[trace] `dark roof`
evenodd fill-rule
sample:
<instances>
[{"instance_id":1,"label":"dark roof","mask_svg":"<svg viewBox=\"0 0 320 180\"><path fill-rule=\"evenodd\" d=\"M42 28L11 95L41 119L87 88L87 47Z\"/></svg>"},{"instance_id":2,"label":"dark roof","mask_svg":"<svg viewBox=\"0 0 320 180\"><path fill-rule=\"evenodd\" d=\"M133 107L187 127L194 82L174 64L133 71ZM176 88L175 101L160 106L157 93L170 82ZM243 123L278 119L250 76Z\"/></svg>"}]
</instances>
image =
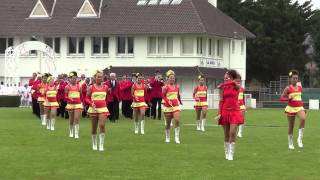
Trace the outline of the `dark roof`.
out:
<instances>
[{"instance_id":1,"label":"dark roof","mask_svg":"<svg viewBox=\"0 0 320 180\"><path fill-rule=\"evenodd\" d=\"M212 5L208 3L208 0L183 0L180 5L137 6L138 0L104 0L100 18L75 18L84 0L57 0L53 15L50 19L27 19L37 0L1 0L0 13L0 36L28 35L42 35L46 36L63 35L72 35L127 34L206 34L227 37L233 37L235 31L240 36L252 38L254 35ZM100 0L90 0L95 9L100 8ZM41 0L44 2L53 2L49 0Z\"/></svg>"},{"instance_id":2,"label":"dark roof","mask_svg":"<svg viewBox=\"0 0 320 180\"><path fill-rule=\"evenodd\" d=\"M89 1L93 7L94 11L98 14L99 13L100 5L101 0L89 0ZM79 9L80 11L80 8Z\"/></svg>"},{"instance_id":3,"label":"dark roof","mask_svg":"<svg viewBox=\"0 0 320 180\"><path fill-rule=\"evenodd\" d=\"M49 14L51 14L54 3L54 0L40 0L42 3L49 16L51 15ZM34 7L36 3L35 1L34 5Z\"/></svg>"},{"instance_id":4,"label":"dark roof","mask_svg":"<svg viewBox=\"0 0 320 180\"><path fill-rule=\"evenodd\" d=\"M145 76L153 76L158 69L163 75L169 70L173 70L176 73L177 77L182 77L180 76L194 78L198 76L201 72L206 78L210 78L223 79L223 75L224 75L226 71L225 69L216 68L212 68L192 67L173 67L169 66L167 67L113 67L112 66L110 70L106 69L108 68L104 69L104 73L108 73L112 72L116 73L118 77L124 75L129 75L133 73L141 73Z\"/></svg>"}]
</instances>

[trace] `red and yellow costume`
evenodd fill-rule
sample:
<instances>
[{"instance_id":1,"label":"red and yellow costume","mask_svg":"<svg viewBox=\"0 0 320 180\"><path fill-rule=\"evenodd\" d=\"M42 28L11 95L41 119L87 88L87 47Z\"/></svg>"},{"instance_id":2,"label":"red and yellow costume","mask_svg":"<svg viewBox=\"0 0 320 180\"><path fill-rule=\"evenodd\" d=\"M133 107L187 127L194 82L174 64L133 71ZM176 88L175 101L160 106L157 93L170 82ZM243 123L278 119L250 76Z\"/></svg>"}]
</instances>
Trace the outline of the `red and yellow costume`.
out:
<instances>
[{"instance_id":1,"label":"red and yellow costume","mask_svg":"<svg viewBox=\"0 0 320 180\"><path fill-rule=\"evenodd\" d=\"M292 85L289 85L287 91L288 89L288 104L285 109L285 114L286 112L288 116L294 116L300 111L305 111L304 106L303 108L302 95L302 88L301 86L297 86L295 89Z\"/></svg>"},{"instance_id":2,"label":"red and yellow costume","mask_svg":"<svg viewBox=\"0 0 320 180\"><path fill-rule=\"evenodd\" d=\"M241 87L239 91L238 102L239 102L240 110L242 111L246 111L245 103L244 98L244 88Z\"/></svg>"},{"instance_id":3,"label":"red and yellow costume","mask_svg":"<svg viewBox=\"0 0 320 180\"><path fill-rule=\"evenodd\" d=\"M71 111L79 110L83 110L83 106L81 100L81 94L80 87L77 83L75 87L72 87L72 85L68 85L68 94L64 94L66 95L67 103L66 110Z\"/></svg>"},{"instance_id":4,"label":"red and yellow costume","mask_svg":"<svg viewBox=\"0 0 320 180\"><path fill-rule=\"evenodd\" d=\"M203 85L203 86L198 85L196 88L196 90L194 94L193 93L193 97L196 101L194 105L195 108L207 109L208 108L207 95L207 86Z\"/></svg>"},{"instance_id":5,"label":"red and yellow costume","mask_svg":"<svg viewBox=\"0 0 320 180\"><path fill-rule=\"evenodd\" d=\"M236 82L232 81L230 81L223 83L220 87L222 91L222 99L220 102L220 114L219 125L242 124L243 124L244 120L243 117L238 101L239 91L236 86L237 86Z\"/></svg>"},{"instance_id":6,"label":"red and yellow costume","mask_svg":"<svg viewBox=\"0 0 320 180\"><path fill-rule=\"evenodd\" d=\"M91 97L86 96L86 101L90 106L88 110L88 114L91 116L104 115L108 116L110 115L109 111L107 107L106 101L107 95L108 86L106 85L100 85L102 86L101 88L97 88L95 84L93 85L91 85ZM96 105L95 106L95 108L92 107L92 104Z\"/></svg>"},{"instance_id":7,"label":"red and yellow costume","mask_svg":"<svg viewBox=\"0 0 320 180\"><path fill-rule=\"evenodd\" d=\"M39 93L38 92L38 97L37 99L38 103L43 103L45 100L45 93L47 86L47 84L45 83L40 82L42 83L38 84L37 90Z\"/></svg>"},{"instance_id":8,"label":"red and yellow costume","mask_svg":"<svg viewBox=\"0 0 320 180\"><path fill-rule=\"evenodd\" d=\"M44 106L47 108L58 108L59 106L58 102L57 102L58 86L52 86L54 87L47 86L45 95L45 99Z\"/></svg>"},{"instance_id":9,"label":"red and yellow costume","mask_svg":"<svg viewBox=\"0 0 320 180\"><path fill-rule=\"evenodd\" d=\"M132 108L137 109L144 108L148 108L148 106L145 101L146 90L145 92L146 87L144 83L141 83L140 88L136 82L133 86L133 92L132 96L133 98L133 102L131 106Z\"/></svg>"},{"instance_id":10,"label":"red and yellow costume","mask_svg":"<svg viewBox=\"0 0 320 180\"><path fill-rule=\"evenodd\" d=\"M166 114L170 113L181 112L181 110L179 106L180 97L179 92L179 86L177 85L173 85L173 87L169 87L171 86L168 84L164 86L165 92L164 94L163 92L163 112Z\"/></svg>"}]
</instances>

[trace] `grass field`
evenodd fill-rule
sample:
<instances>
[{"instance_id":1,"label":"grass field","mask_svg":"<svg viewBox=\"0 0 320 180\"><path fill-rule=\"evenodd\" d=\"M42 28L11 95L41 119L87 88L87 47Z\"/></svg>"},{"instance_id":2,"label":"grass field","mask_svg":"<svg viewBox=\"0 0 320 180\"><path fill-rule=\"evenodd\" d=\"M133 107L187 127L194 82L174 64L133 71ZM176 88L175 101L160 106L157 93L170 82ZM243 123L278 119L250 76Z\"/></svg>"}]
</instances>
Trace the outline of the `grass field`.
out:
<instances>
[{"instance_id":1,"label":"grass field","mask_svg":"<svg viewBox=\"0 0 320 180\"><path fill-rule=\"evenodd\" d=\"M194 111L184 111L182 115L181 145L173 144L173 130L172 134L172 143L164 144L164 130L163 121L146 119L146 135L133 135L133 121L121 119L119 123L107 125L107 134L104 152L91 151L90 121L86 119L81 119L80 139L76 140L68 137L68 124L66 120L58 119L55 132L47 131L31 113L29 109L1 108L0 113L0 180L27 179L34 180L113 179L117 180L130 179L193 180L267 180L274 179L297 180L320 180L320 153L319 136L320 128L319 111L309 111L305 133L303 150L298 148L296 143L297 127L295 131L295 150L289 151L287 145L287 122L282 110L249 110L247 114L247 126L242 139L238 139L236 146L235 161L228 161L224 159L223 139L223 132L213 119L215 112L210 110L208 121L208 126L205 133L195 131Z\"/></svg>"}]
</instances>

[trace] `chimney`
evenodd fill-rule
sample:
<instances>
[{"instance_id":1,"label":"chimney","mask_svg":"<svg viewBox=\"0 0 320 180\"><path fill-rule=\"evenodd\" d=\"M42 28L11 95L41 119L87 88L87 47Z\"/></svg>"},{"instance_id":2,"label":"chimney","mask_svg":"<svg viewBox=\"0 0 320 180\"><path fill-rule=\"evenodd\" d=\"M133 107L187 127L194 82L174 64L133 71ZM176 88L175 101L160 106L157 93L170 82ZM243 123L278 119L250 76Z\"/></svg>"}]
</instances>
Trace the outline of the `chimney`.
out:
<instances>
[{"instance_id":1,"label":"chimney","mask_svg":"<svg viewBox=\"0 0 320 180\"><path fill-rule=\"evenodd\" d=\"M212 5L217 8L217 0L208 0L208 2Z\"/></svg>"}]
</instances>

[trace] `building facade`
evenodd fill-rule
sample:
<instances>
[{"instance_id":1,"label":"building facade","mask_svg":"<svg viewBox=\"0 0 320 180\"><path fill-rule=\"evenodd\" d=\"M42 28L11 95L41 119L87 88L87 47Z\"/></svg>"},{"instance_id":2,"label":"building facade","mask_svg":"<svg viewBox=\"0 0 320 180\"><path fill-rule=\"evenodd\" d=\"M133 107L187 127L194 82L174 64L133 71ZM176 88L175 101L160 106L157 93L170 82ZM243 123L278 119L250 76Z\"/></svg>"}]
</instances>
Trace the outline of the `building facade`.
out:
<instances>
[{"instance_id":1,"label":"building facade","mask_svg":"<svg viewBox=\"0 0 320 180\"><path fill-rule=\"evenodd\" d=\"M52 47L55 53L57 73L64 73L74 70L90 76L95 69L106 70L117 72L119 75L138 71L150 76L157 68L164 72L169 69L177 70L178 82L182 89L182 96L191 98L192 90L196 85L196 78L199 73L206 75L209 88L209 93L213 93L215 86L223 78L224 68L231 68L239 71L245 82L246 76L246 40L255 36L222 12L216 6L216 0L67 0L29 0L25 1L15 0L3 0L0 7L0 68L4 69L4 53L6 48L12 46L14 47L26 41L40 41ZM44 55L35 51L31 51L19 57L19 75L24 83L34 72L41 71L39 65ZM4 71L0 70L0 79L3 79Z\"/></svg>"}]
</instances>

